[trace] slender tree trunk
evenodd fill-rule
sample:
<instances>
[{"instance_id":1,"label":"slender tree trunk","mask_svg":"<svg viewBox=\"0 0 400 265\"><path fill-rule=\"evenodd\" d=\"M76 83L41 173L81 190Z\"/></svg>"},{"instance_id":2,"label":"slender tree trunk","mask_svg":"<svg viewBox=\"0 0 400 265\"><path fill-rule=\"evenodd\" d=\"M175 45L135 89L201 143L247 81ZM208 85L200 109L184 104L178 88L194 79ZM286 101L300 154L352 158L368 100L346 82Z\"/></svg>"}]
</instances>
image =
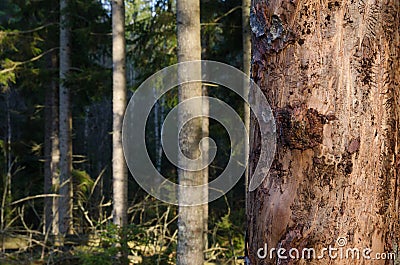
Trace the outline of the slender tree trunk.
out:
<instances>
[{"instance_id":1,"label":"slender tree trunk","mask_svg":"<svg viewBox=\"0 0 400 265\"><path fill-rule=\"evenodd\" d=\"M243 71L246 75L250 75L251 59L251 39L250 20L250 16L251 0L242 0L242 32L243 54Z\"/></svg>"},{"instance_id":2,"label":"slender tree trunk","mask_svg":"<svg viewBox=\"0 0 400 265\"><path fill-rule=\"evenodd\" d=\"M204 259L203 254L204 245L203 238L204 221L202 205L194 206L185 206L179 205L178 232L177 265L196 265L203 264ZM200 2L197 0L177 0L177 28L178 50L178 62L181 62L201 59L200 29ZM184 155L191 158L197 158L200 154L198 143L202 137L202 119L194 119L184 126L180 134L179 141ZM187 171L182 169L178 169L179 185L199 185L203 183L202 171ZM190 98L202 95L202 87L201 83L187 83L179 86L179 101L182 102ZM179 107L179 123L183 124L192 111L202 109L202 104L189 106L190 108ZM202 196L202 194L185 194L184 190L179 190L179 203L191 196ZM181 79L184 74L185 69L179 68L178 73ZM189 69L196 72L201 79L201 69Z\"/></svg>"},{"instance_id":3,"label":"slender tree trunk","mask_svg":"<svg viewBox=\"0 0 400 265\"><path fill-rule=\"evenodd\" d=\"M12 128L11 117L10 100L11 94L10 90L7 94L6 98L7 116L7 152L7 170L6 179L7 177L6 184L6 191L7 201L9 202L13 201L11 196L12 194L11 190L12 190L11 184L12 168L12 148L11 150L12 136L13 131ZM10 210L8 205L6 210Z\"/></svg>"},{"instance_id":4,"label":"slender tree trunk","mask_svg":"<svg viewBox=\"0 0 400 265\"><path fill-rule=\"evenodd\" d=\"M120 226L127 225L127 170L123 153L122 142L122 127L123 117L126 106L126 97L127 93L126 88L126 71L125 56L126 52L125 41L125 21L124 0L112 0L112 20L113 42L113 138L113 156L112 160L113 170L113 219L114 223Z\"/></svg>"},{"instance_id":5,"label":"slender tree trunk","mask_svg":"<svg viewBox=\"0 0 400 265\"><path fill-rule=\"evenodd\" d=\"M160 125L162 121L161 113L161 109L159 101L158 100L155 104L154 109L154 125L155 153L155 157L156 169L160 172L161 172L162 152L160 136ZM156 95L156 88L153 88L153 93L155 97Z\"/></svg>"},{"instance_id":6,"label":"slender tree trunk","mask_svg":"<svg viewBox=\"0 0 400 265\"><path fill-rule=\"evenodd\" d=\"M267 244L269 249L280 247L285 249L296 248L301 252L305 247L314 248L319 256L323 247L339 248L338 239L344 248L372 249L371 257L380 252L391 252L399 243L399 140L399 133L400 33L399 21L400 5L399 0L377 1L293 1L273 0L269 1L254 1L252 7L251 26L253 33L253 56L252 75L267 97L274 111L277 125L278 146L275 160L265 181L248 197L249 252L251 264L304 264L306 260L292 260L257 258L257 250ZM307 264L370 264L366 259L330 259L326 252L324 258L309 260ZM260 144L259 135L253 134L251 149L251 170L255 165ZM375 260L373 264L393 264L387 260ZM252 127L257 124L252 119Z\"/></svg>"},{"instance_id":7,"label":"slender tree trunk","mask_svg":"<svg viewBox=\"0 0 400 265\"><path fill-rule=\"evenodd\" d=\"M209 113L209 101L207 98L203 98L202 104L202 110L203 108L202 114L204 115L202 119L202 126L203 138L209 137L209 121L208 117ZM203 231L204 249L207 250L208 248L208 213L209 207L207 202L203 206L203 223L204 221ZM208 162L209 156L209 147L208 142L204 142L202 148L202 152L204 160ZM203 184L208 183L209 181L209 167L207 167L202 170L203 178ZM208 97L207 86L202 86L202 93L204 97ZM208 198L208 185L204 187L203 193L205 197ZM203 256L207 259L207 255Z\"/></svg>"},{"instance_id":8,"label":"slender tree trunk","mask_svg":"<svg viewBox=\"0 0 400 265\"><path fill-rule=\"evenodd\" d=\"M51 161L50 168L51 166L52 184L52 192L58 194L60 187L59 164L60 159L59 138L59 110L58 112L59 97L58 88L54 80L53 82L55 90L53 106L52 107L52 114L53 118L52 121L52 125L53 129L52 130L51 143L52 147L51 154ZM59 197L52 197L52 232L55 236L59 234L59 226L60 222L59 211Z\"/></svg>"},{"instance_id":9,"label":"slender tree trunk","mask_svg":"<svg viewBox=\"0 0 400 265\"><path fill-rule=\"evenodd\" d=\"M70 23L67 10L68 4L68 0L60 0L60 67L59 71L60 77L59 108L59 117L60 159L60 194L61 196L59 200L59 230L62 235L73 233L73 225L72 210L73 206L72 195L72 159L71 136L72 123L71 122L70 91L65 81L71 66L70 55L71 50L70 35Z\"/></svg>"},{"instance_id":10,"label":"slender tree trunk","mask_svg":"<svg viewBox=\"0 0 400 265\"><path fill-rule=\"evenodd\" d=\"M165 97L162 97L160 102L157 104L159 104L160 112L159 128L163 128L162 127L165 117ZM159 165L160 171L161 172L162 165L162 161L163 151L162 146L160 145L157 151L158 153L158 159L157 164Z\"/></svg>"},{"instance_id":11,"label":"slender tree trunk","mask_svg":"<svg viewBox=\"0 0 400 265\"><path fill-rule=\"evenodd\" d=\"M250 77L251 59L251 43L250 20L250 16L251 0L242 0L242 32L243 54L243 71L246 75ZM244 122L246 129L249 134L250 131L250 108L247 102L244 102ZM247 216L247 201L249 178L249 167L247 167L245 171L245 211ZM248 100L249 91L249 87L244 84L243 86L245 98ZM248 155L249 152L249 146L245 146L245 150ZM245 258L247 258L247 246L245 246ZM247 244L247 235L245 235L245 244Z\"/></svg>"},{"instance_id":12,"label":"slender tree trunk","mask_svg":"<svg viewBox=\"0 0 400 265\"><path fill-rule=\"evenodd\" d=\"M58 133L59 129L58 116L58 87L56 81L52 79L46 92L45 115L45 128L44 151L45 162L44 163L44 192L47 194L58 192L59 182L58 166L59 160L59 144ZM54 234L58 234L59 225L58 220L58 197L46 197L44 203L44 214L45 212L44 221L44 233L46 234L51 231ZM57 67L57 58L56 54L52 54L50 58L50 65L53 69Z\"/></svg>"},{"instance_id":13,"label":"slender tree trunk","mask_svg":"<svg viewBox=\"0 0 400 265\"><path fill-rule=\"evenodd\" d=\"M44 121L45 125L44 136L44 194L50 194L52 190L52 186L51 163L51 153L52 145L51 147L52 122L51 117L52 119L52 111L51 98L53 97L52 92L52 86L50 85L47 89L45 99L45 112ZM52 221L52 198L49 197L44 199L44 222L43 233L46 234L51 229Z\"/></svg>"},{"instance_id":14,"label":"slender tree trunk","mask_svg":"<svg viewBox=\"0 0 400 265\"><path fill-rule=\"evenodd\" d=\"M11 91L7 91L5 96L6 98L6 118L7 122L6 129L7 131L5 139L6 146L5 147L5 162L6 160L5 169L5 173L3 181L3 190L1 208L1 229L4 230L7 225L10 219L10 215L11 209L9 204L12 200L12 189L11 185L12 183L11 179L12 175L12 151L11 147L12 137L12 129L11 116L10 103Z\"/></svg>"},{"instance_id":15,"label":"slender tree trunk","mask_svg":"<svg viewBox=\"0 0 400 265\"><path fill-rule=\"evenodd\" d=\"M243 54L243 71L246 75L250 76L251 56L251 42L250 23L249 19L250 15L250 8L251 0L242 0L242 32ZM245 101L244 108L244 120L247 131L249 131L250 121L250 110L249 105ZM248 169L245 173L245 179L246 191L247 193L248 175ZM245 91L244 95L248 98L249 87L244 87Z\"/></svg>"}]
</instances>

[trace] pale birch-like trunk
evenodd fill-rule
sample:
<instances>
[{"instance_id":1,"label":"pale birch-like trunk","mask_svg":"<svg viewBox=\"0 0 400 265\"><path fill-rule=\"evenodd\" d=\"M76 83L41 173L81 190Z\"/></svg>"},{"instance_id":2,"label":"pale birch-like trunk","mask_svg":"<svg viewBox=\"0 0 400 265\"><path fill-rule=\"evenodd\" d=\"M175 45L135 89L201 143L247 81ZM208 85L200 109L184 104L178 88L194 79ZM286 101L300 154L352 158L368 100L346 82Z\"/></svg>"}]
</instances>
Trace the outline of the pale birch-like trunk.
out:
<instances>
[{"instance_id":1,"label":"pale birch-like trunk","mask_svg":"<svg viewBox=\"0 0 400 265\"><path fill-rule=\"evenodd\" d=\"M123 153L122 142L122 126L124 114L126 106L126 99L127 95L126 86L126 57L125 34L125 19L124 0L112 0L112 27L113 45L112 49L113 57L113 123L112 146L112 161L113 183L113 222L121 227L127 224L127 195L128 189L127 184L127 170Z\"/></svg>"},{"instance_id":2,"label":"pale birch-like trunk","mask_svg":"<svg viewBox=\"0 0 400 265\"><path fill-rule=\"evenodd\" d=\"M65 82L66 79L71 66L71 48L70 23L67 9L68 7L68 0L60 0L60 42L59 73L60 79L59 102L59 125L60 171L60 189L59 210L59 232L63 235L73 233L73 224L72 211L73 207L72 184L73 186L71 171L72 173L72 154L71 133L72 125L70 99L70 90Z\"/></svg>"},{"instance_id":3,"label":"pale birch-like trunk","mask_svg":"<svg viewBox=\"0 0 400 265\"><path fill-rule=\"evenodd\" d=\"M203 264L204 259L203 254L204 245L203 238L204 221L203 214L203 205L193 206L185 206L179 205L178 230L177 265L196 265ZM177 0L177 30L178 52L178 62L181 62L201 59L200 29L200 1L196 0ZM202 119L194 119L183 127L180 133L179 141L183 154L190 158L196 158L200 155L199 142L202 137ZM202 171L187 171L182 169L178 169L178 177L180 185L199 185L203 183ZM187 83L179 86L179 103L187 99L202 95L202 87L201 83ZM179 108L179 123L183 124L192 111L202 109L202 104L192 105L189 108ZM179 202L190 196L201 196L201 194L186 194L183 190L179 190ZM189 69L192 71L197 71L198 77L201 77L200 69ZM181 67L178 69L180 77L184 74Z\"/></svg>"},{"instance_id":4,"label":"pale birch-like trunk","mask_svg":"<svg viewBox=\"0 0 400 265\"><path fill-rule=\"evenodd\" d=\"M285 249L296 248L300 250L313 247L319 256L323 247L339 248L337 238L344 238L347 242L343 248L372 249L372 257L379 252L391 252L399 244L399 175L400 163L399 146L400 142L399 125L400 42L399 25L400 4L398 0L363 0L293 1L273 0L269 1L254 1L252 7L251 25L253 33L253 54L252 75L267 97L275 114L278 138L278 146L275 160L266 179L259 188L249 194L248 205L249 258L253 264L394 264L388 260L342 259L338 258L330 260L325 252L325 259L299 260L273 260L257 258L257 250L267 242L269 249L280 247ZM251 143L251 170L255 166L260 140L255 128ZM252 119L252 127L257 125Z\"/></svg>"}]
</instances>

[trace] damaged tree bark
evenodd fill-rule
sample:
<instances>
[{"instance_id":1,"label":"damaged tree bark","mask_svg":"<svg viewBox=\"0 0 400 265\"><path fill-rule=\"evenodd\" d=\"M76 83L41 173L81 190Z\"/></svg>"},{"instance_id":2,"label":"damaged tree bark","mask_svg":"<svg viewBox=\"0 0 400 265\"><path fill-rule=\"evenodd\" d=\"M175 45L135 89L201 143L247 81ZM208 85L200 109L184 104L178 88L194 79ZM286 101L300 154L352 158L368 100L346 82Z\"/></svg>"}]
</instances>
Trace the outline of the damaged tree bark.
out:
<instances>
[{"instance_id":1,"label":"damaged tree bark","mask_svg":"<svg viewBox=\"0 0 400 265\"><path fill-rule=\"evenodd\" d=\"M264 92L274 112L277 126L278 146L275 160L263 184L248 196L248 250L251 264L340 264L369 264L360 252L360 258L345 258L347 248L371 249L370 257L374 258L377 253L393 252L399 242L399 197L398 193L400 161L399 146L400 84L400 30L399 23L400 3L396 0L381 1L377 0L329 0L325 1L275 0L268 1L254 0L252 6L250 18L253 44L252 77ZM260 142L256 127L255 134L251 135L250 172L255 168ZM330 247L344 250L343 258L331 258L327 253L321 258L323 247ZM289 256L278 260L276 250L270 259L270 249L279 247L288 250L283 256ZM315 254L302 260L302 251L306 248L315 248ZM295 247L300 253L300 258L290 258L288 251ZM257 254L259 248L265 248L266 243L268 247L266 258L262 258L265 249ZM390 260L376 260L373 264L389 264ZM251 126L257 126L253 116Z\"/></svg>"}]
</instances>

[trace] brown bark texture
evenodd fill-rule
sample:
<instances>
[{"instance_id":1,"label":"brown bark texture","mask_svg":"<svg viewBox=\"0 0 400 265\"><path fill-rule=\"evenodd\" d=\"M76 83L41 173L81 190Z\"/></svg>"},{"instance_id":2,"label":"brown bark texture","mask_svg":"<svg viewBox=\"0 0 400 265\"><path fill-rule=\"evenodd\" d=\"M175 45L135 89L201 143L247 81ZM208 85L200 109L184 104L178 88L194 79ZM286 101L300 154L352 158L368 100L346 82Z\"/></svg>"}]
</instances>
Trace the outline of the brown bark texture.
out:
<instances>
[{"instance_id":1,"label":"brown bark texture","mask_svg":"<svg viewBox=\"0 0 400 265\"><path fill-rule=\"evenodd\" d=\"M372 248L371 258L377 253L393 251L399 242L399 172L400 166L399 143L400 100L399 95L400 68L399 1L395 0L253 0L250 17L253 43L252 77L267 96L276 120L278 145L274 163L262 185L248 196L248 248L250 264L394 264L389 260L376 260L336 258L283 259L258 258L257 251L260 247L292 249L315 248L318 257L323 247L338 247L337 238L344 238L347 242L343 248ZM261 146L256 122L252 116L251 134L250 171L255 168Z\"/></svg>"}]
</instances>

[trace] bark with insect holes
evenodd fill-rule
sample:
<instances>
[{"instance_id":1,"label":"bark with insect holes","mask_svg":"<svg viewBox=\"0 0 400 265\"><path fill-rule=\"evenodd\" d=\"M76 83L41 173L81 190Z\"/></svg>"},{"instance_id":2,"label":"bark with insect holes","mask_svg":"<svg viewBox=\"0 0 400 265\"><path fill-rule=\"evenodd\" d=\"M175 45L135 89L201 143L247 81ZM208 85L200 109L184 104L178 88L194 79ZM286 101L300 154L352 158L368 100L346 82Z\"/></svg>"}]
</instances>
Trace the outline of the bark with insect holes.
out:
<instances>
[{"instance_id":1,"label":"bark with insect holes","mask_svg":"<svg viewBox=\"0 0 400 265\"><path fill-rule=\"evenodd\" d=\"M399 134L400 32L399 22L400 4L397 0L380 1L366 0L349 1L341 0L315 1L257 0L252 3L251 25L253 45L252 66L252 75L267 97L275 114L278 137L278 146L275 160L263 184L248 196L248 217L249 257L252 264L304 264L305 260L281 259L261 259L257 257L257 250L267 244L270 249L280 247L285 249L296 248L300 250L312 247L316 249L318 255L323 247L338 247L336 240L341 237L347 240L346 247L363 249L367 247L372 249L372 255L381 252L392 252L399 242L399 138ZM251 153L250 170L254 169L260 148L260 141L256 123L252 117ZM307 264L366 264L365 259L331 259L326 254L324 259L307 260ZM374 264L391 264L389 260L376 260Z\"/></svg>"}]
</instances>

